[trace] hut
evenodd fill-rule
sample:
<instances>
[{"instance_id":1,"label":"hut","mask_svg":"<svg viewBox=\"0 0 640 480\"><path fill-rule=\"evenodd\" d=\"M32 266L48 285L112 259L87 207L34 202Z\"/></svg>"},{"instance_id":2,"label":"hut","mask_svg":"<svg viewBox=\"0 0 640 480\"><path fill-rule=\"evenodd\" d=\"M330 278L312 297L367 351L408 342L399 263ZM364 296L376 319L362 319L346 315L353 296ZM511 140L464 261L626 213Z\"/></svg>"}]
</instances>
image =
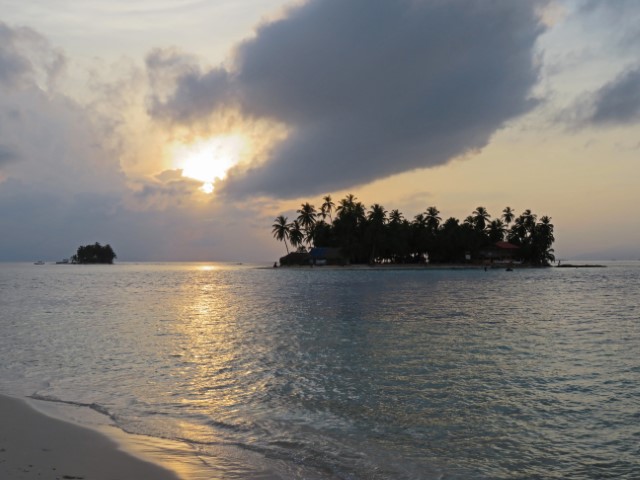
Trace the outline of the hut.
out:
<instances>
[{"instance_id":1,"label":"hut","mask_svg":"<svg viewBox=\"0 0 640 480\"><path fill-rule=\"evenodd\" d=\"M480 258L484 261L489 261L489 263L513 263L519 260L519 255L520 247L511 243L504 241L500 241L479 250Z\"/></svg>"},{"instance_id":2,"label":"hut","mask_svg":"<svg viewBox=\"0 0 640 480\"><path fill-rule=\"evenodd\" d=\"M344 265L348 263L348 261L341 253L339 248L329 247L315 247L310 250L310 255L312 263L319 266L326 265Z\"/></svg>"}]
</instances>

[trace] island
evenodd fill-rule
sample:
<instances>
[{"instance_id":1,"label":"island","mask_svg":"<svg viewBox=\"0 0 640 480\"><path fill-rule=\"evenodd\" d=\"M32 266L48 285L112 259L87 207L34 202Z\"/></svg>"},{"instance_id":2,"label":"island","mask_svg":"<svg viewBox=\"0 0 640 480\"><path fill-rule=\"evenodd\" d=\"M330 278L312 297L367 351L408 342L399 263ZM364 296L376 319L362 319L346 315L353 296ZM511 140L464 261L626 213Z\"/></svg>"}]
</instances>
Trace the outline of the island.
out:
<instances>
[{"instance_id":1,"label":"island","mask_svg":"<svg viewBox=\"0 0 640 480\"><path fill-rule=\"evenodd\" d=\"M412 220L406 219L397 208L389 212L380 204L372 204L368 210L352 193L335 204L329 194L323 197L319 210L308 202L301 204L297 218L290 222L284 214L276 217L272 226L272 233L275 239L284 242L287 254L278 260L281 266L304 265L355 265L359 264L378 265L394 264L411 265L463 265L489 268L521 266L550 266L555 260L553 247L554 239L554 227L549 216L538 216L528 209L517 215L511 207L505 207L498 218L492 218L485 207L479 206L462 221L452 217L443 221L437 208L432 206L414 216Z\"/></svg>"},{"instance_id":2,"label":"island","mask_svg":"<svg viewBox=\"0 0 640 480\"><path fill-rule=\"evenodd\" d=\"M78 252L71 257L71 263L78 264L113 264L114 259L118 257L117 256L112 248L109 244L103 246L97 242L95 244L82 246L78 247L77 251Z\"/></svg>"}]
</instances>

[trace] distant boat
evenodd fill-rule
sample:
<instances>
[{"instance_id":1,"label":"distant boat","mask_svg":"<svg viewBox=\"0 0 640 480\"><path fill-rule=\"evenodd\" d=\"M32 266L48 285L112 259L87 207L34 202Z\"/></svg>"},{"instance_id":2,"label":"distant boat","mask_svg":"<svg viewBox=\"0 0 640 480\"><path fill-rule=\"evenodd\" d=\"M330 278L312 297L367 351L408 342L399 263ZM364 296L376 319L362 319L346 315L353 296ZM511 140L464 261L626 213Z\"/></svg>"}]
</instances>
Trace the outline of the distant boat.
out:
<instances>
[{"instance_id":1,"label":"distant boat","mask_svg":"<svg viewBox=\"0 0 640 480\"><path fill-rule=\"evenodd\" d=\"M34 265L45 265L45 262L41 260L37 260L39 261L34 262Z\"/></svg>"},{"instance_id":2,"label":"distant boat","mask_svg":"<svg viewBox=\"0 0 640 480\"><path fill-rule=\"evenodd\" d=\"M57 261L56 263L57 265L64 264L70 264L69 259L65 258L60 261Z\"/></svg>"}]
</instances>

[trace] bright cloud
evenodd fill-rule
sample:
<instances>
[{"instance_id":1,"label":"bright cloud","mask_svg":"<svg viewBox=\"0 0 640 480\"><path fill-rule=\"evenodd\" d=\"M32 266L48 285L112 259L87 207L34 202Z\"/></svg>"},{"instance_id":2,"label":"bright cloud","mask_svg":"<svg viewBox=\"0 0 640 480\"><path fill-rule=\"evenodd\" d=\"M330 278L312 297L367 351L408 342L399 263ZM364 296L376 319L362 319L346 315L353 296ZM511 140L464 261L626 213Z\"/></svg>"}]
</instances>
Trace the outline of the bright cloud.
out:
<instances>
[{"instance_id":1,"label":"bright cloud","mask_svg":"<svg viewBox=\"0 0 640 480\"><path fill-rule=\"evenodd\" d=\"M83 93L86 102L75 100L55 83L68 59L33 30L0 25L0 77L0 259L32 260L34 256L48 260L69 256L79 244L97 242L113 244L121 259L155 260L168 258L181 260L255 258L253 219L260 215L258 206L246 205L242 208L214 203L200 189L202 182L184 178L180 170L168 170L153 176L167 166L158 158L146 177L140 174L131 175L122 165L148 162L147 157L159 152L155 143L163 139L169 152L169 136L154 135L152 127L135 124L135 101L142 103L144 90L135 85L138 80L127 68L119 70L122 78L91 78L92 91ZM137 153L138 158L131 158L132 152Z\"/></svg>"}]
</instances>

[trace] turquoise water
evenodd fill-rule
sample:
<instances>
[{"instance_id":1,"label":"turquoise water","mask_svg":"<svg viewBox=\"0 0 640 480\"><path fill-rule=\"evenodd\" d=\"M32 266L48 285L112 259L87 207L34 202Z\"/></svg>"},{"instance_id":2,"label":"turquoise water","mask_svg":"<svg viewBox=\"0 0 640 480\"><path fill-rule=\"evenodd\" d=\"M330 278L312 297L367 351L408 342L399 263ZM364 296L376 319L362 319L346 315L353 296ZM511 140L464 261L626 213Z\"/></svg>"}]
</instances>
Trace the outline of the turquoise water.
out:
<instances>
[{"instance_id":1,"label":"turquoise water","mask_svg":"<svg viewBox=\"0 0 640 480\"><path fill-rule=\"evenodd\" d=\"M125 431L175 440L200 461L202 478L300 478L381 479L640 478L640 263L611 263L604 269L465 270L273 269L242 265L128 264L109 266L73 266L0 264L0 392L93 409Z\"/></svg>"}]
</instances>

